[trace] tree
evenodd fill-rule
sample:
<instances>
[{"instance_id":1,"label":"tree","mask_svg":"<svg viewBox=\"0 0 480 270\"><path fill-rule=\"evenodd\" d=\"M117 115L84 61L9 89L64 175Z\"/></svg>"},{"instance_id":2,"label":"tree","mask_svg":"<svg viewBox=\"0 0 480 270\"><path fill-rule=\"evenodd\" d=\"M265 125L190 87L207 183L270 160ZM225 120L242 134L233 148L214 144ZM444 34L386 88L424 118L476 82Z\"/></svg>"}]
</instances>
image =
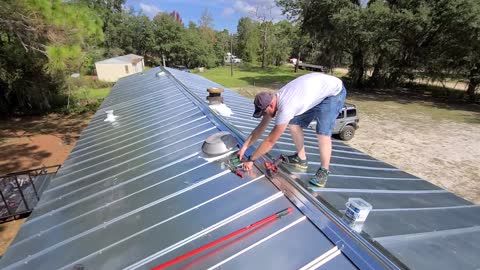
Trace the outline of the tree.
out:
<instances>
[{"instance_id":1,"label":"tree","mask_svg":"<svg viewBox=\"0 0 480 270\"><path fill-rule=\"evenodd\" d=\"M214 67L218 62L215 52L213 44L209 42L207 38L203 34L201 28L194 27L193 23L186 31L186 39L185 54L187 57L183 63L189 67Z\"/></svg>"},{"instance_id":2,"label":"tree","mask_svg":"<svg viewBox=\"0 0 480 270\"><path fill-rule=\"evenodd\" d=\"M472 101L477 85L479 36L480 14L479 10L480 2L473 0L444 0L396 1L370 0L367 5L360 1L336 0L309 1L295 0L278 0L277 2L288 16L297 20L301 28L311 41L309 48L309 58L330 66L345 62L349 64L349 74L355 85L361 86L367 81L374 85L396 85L419 76L424 76L436 80L444 80L451 76L468 78L471 83L468 92ZM366 70L373 70L372 76L368 77Z\"/></svg>"},{"instance_id":3,"label":"tree","mask_svg":"<svg viewBox=\"0 0 480 270\"><path fill-rule=\"evenodd\" d=\"M153 19L153 30L155 37L155 45L153 49L155 54L159 57L164 58L170 65L175 64L181 62L182 40L185 35L185 30L183 26L166 13L163 12L156 15Z\"/></svg>"},{"instance_id":4,"label":"tree","mask_svg":"<svg viewBox=\"0 0 480 270\"><path fill-rule=\"evenodd\" d=\"M244 61L252 63L256 63L258 56L258 52L260 49L260 43L258 23L254 22L250 18L246 17L242 17L239 21L237 27L237 40L238 54Z\"/></svg>"},{"instance_id":5,"label":"tree","mask_svg":"<svg viewBox=\"0 0 480 270\"><path fill-rule=\"evenodd\" d=\"M59 104L59 97L65 88L67 76L73 72L77 72L81 69L84 53L84 49L89 42L99 42L103 37L101 30L101 21L95 18L91 10L86 6L80 3L57 0L44 0L32 1L21 0L17 1L0 1L0 53L2 59L0 63L0 109L5 113L29 113L46 111Z\"/></svg>"},{"instance_id":6,"label":"tree","mask_svg":"<svg viewBox=\"0 0 480 270\"><path fill-rule=\"evenodd\" d=\"M231 52L233 54L235 53L231 51L231 42L233 41L228 30L225 29L221 31L216 31L216 38L217 42L214 45L214 49L217 61L217 65L222 65L224 61L224 58L227 52Z\"/></svg>"},{"instance_id":7,"label":"tree","mask_svg":"<svg viewBox=\"0 0 480 270\"><path fill-rule=\"evenodd\" d=\"M212 47L211 49L213 50L213 45L217 42L215 30L214 32L213 27L213 18L211 14L207 8L202 12L202 13L201 17L200 17L198 25L198 29L201 33L201 37Z\"/></svg>"},{"instance_id":8,"label":"tree","mask_svg":"<svg viewBox=\"0 0 480 270\"><path fill-rule=\"evenodd\" d=\"M260 30L262 43L261 46L261 67L264 68L266 67L266 55L268 48L268 34L271 30L272 26L272 12L273 6L271 5L267 5L269 6L257 6L254 16L255 19L260 22Z\"/></svg>"},{"instance_id":9,"label":"tree","mask_svg":"<svg viewBox=\"0 0 480 270\"><path fill-rule=\"evenodd\" d=\"M102 29L105 34L107 28L111 25L112 21L112 16L117 13L121 13L126 0L76 0L80 3L87 5L90 9L95 11L96 16L100 18L103 22L103 27Z\"/></svg>"},{"instance_id":10,"label":"tree","mask_svg":"<svg viewBox=\"0 0 480 270\"><path fill-rule=\"evenodd\" d=\"M273 25L273 30L271 35L270 44L271 44L268 57L271 63L278 66L290 56L292 52L295 40L297 29L289 22L285 20L282 20Z\"/></svg>"}]
</instances>

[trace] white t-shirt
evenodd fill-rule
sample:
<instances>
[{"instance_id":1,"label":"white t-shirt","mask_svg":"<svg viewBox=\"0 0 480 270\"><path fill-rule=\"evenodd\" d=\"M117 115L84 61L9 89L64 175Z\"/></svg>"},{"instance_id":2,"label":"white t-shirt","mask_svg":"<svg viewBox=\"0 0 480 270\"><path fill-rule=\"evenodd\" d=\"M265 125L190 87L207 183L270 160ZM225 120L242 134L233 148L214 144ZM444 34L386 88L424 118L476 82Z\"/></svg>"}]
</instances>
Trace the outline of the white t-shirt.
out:
<instances>
[{"instance_id":1,"label":"white t-shirt","mask_svg":"<svg viewBox=\"0 0 480 270\"><path fill-rule=\"evenodd\" d=\"M310 73L299 77L290 82L283 87L276 93L277 99L277 103L276 124L283 124L287 123L295 116L300 115L322 102L325 98L339 94L342 89L343 85L342 81L336 77L321 73Z\"/></svg>"}]
</instances>

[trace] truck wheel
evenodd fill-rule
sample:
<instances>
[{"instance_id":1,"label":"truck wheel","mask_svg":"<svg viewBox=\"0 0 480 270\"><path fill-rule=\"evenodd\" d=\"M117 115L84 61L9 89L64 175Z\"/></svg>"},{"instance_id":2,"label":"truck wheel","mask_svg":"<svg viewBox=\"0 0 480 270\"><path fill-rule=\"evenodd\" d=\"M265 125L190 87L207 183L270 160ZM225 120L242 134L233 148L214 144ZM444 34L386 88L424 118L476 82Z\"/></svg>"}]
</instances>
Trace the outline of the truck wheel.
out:
<instances>
[{"instance_id":1,"label":"truck wheel","mask_svg":"<svg viewBox=\"0 0 480 270\"><path fill-rule=\"evenodd\" d=\"M347 141L351 140L354 136L355 132L355 128L352 126L348 125L344 127L339 135L342 140Z\"/></svg>"}]
</instances>

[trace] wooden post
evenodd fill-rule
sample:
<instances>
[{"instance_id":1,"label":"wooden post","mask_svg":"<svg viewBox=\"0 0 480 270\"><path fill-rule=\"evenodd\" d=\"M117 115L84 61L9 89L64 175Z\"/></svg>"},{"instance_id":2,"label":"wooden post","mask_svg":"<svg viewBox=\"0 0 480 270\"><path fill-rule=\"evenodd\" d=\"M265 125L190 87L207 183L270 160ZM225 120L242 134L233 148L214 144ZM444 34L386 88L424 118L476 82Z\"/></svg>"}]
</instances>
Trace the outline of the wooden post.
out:
<instances>
[{"instance_id":1,"label":"wooden post","mask_svg":"<svg viewBox=\"0 0 480 270\"><path fill-rule=\"evenodd\" d=\"M231 77L233 77L233 56L232 58L233 54L233 33L231 36L231 43L230 58L231 73Z\"/></svg>"}]
</instances>

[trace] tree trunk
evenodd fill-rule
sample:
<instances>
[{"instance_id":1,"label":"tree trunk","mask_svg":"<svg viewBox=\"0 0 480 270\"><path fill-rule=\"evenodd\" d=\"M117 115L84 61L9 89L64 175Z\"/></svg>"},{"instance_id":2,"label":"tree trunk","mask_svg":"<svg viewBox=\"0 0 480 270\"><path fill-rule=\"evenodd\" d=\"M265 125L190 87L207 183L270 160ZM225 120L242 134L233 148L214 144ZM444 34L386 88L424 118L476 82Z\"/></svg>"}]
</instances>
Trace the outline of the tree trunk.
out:
<instances>
[{"instance_id":1,"label":"tree trunk","mask_svg":"<svg viewBox=\"0 0 480 270\"><path fill-rule=\"evenodd\" d=\"M478 63L474 65L470 71L469 82L468 86L467 93L469 100L469 102L474 103L475 101L475 91L477 87L480 82L480 63Z\"/></svg>"},{"instance_id":2,"label":"tree trunk","mask_svg":"<svg viewBox=\"0 0 480 270\"><path fill-rule=\"evenodd\" d=\"M352 64L350 74L351 72L352 81L355 87L362 87L363 85L363 80L365 72L364 63L364 58L363 53L361 49L357 49L353 52L352 59Z\"/></svg>"},{"instance_id":3,"label":"tree trunk","mask_svg":"<svg viewBox=\"0 0 480 270\"><path fill-rule=\"evenodd\" d=\"M266 28L263 32L263 36L262 53L262 66L260 67L265 68L265 61L266 45L267 31Z\"/></svg>"},{"instance_id":4,"label":"tree trunk","mask_svg":"<svg viewBox=\"0 0 480 270\"><path fill-rule=\"evenodd\" d=\"M374 65L374 69L372 73L372 75L370 79L374 86L382 86L381 84L381 80L382 82L384 78L382 78L381 71L383 68L383 57L381 54Z\"/></svg>"}]
</instances>

